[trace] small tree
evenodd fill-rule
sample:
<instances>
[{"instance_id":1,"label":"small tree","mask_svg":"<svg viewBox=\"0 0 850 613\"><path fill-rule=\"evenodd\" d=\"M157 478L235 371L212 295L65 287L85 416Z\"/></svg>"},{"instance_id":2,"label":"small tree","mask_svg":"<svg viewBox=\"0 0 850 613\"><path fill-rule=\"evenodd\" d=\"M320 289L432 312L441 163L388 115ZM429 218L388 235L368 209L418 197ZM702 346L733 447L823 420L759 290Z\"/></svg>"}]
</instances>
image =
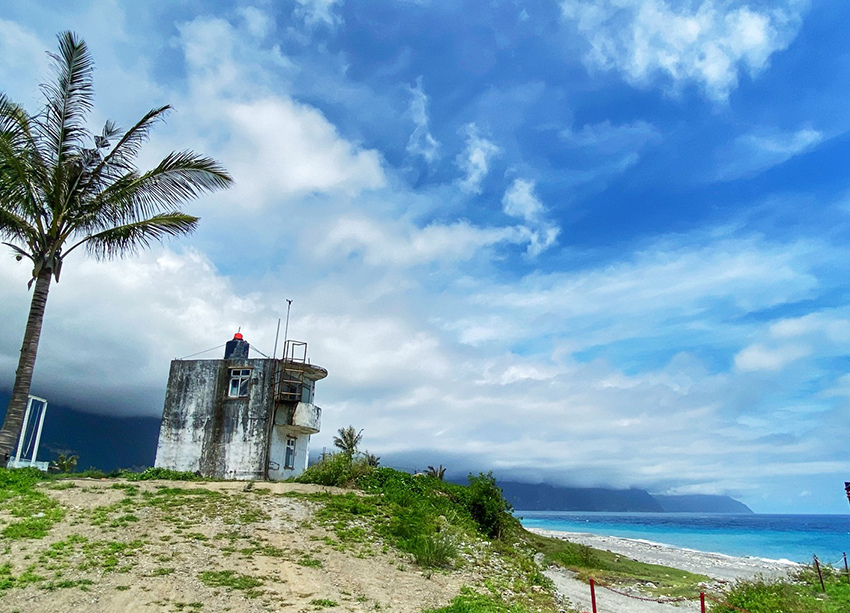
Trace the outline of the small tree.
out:
<instances>
[{"instance_id":1,"label":"small tree","mask_svg":"<svg viewBox=\"0 0 850 613\"><path fill-rule=\"evenodd\" d=\"M338 429L338 436L334 436L333 441L334 446L338 448L344 453L351 457L357 452L357 448L362 439L363 430L357 431L352 425Z\"/></svg>"},{"instance_id":2,"label":"small tree","mask_svg":"<svg viewBox=\"0 0 850 613\"><path fill-rule=\"evenodd\" d=\"M427 476L436 478L440 480L444 479L446 468L440 464L438 468L432 466L428 466L426 473Z\"/></svg>"},{"instance_id":3,"label":"small tree","mask_svg":"<svg viewBox=\"0 0 850 613\"><path fill-rule=\"evenodd\" d=\"M65 474L74 472L78 462L79 456L63 453L59 453L58 457L51 463L51 468Z\"/></svg>"},{"instance_id":4,"label":"small tree","mask_svg":"<svg viewBox=\"0 0 850 613\"><path fill-rule=\"evenodd\" d=\"M380 458L379 456L369 453L367 449L362 455L364 460L369 466L374 468L379 466Z\"/></svg>"}]
</instances>

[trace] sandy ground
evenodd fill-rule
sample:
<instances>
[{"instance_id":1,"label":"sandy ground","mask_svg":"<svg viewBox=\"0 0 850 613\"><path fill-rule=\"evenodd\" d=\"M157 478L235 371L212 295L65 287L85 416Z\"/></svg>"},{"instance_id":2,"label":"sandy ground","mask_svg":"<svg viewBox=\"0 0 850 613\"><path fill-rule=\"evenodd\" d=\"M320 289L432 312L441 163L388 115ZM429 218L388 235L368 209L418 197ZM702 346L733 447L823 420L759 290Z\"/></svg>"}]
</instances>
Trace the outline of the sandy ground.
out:
<instances>
[{"instance_id":1,"label":"sandy ground","mask_svg":"<svg viewBox=\"0 0 850 613\"><path fill-rule=\"evenodd\" d=\"M794 563L747 557L736 557L720 554L683 549L643 540L536 529L529 530L542 535L558 538L623 555L644 562L667 566L705 575L716 581L706 586L707 593L717 594L723 585L733 581L758 576L781 577L800 565ZM678 613L701 610L698 601L667 603L640 600L620 595L598 586L596 595L598 613ZM580 611L591 611L590 588L587 584L574 578L570 572L551 567L545 573L555 584L560 594ZM638 595L637 590L632 590L634 596Z\"/></svg>"},{"instance_id":2,"label":"sandy ground","mask_svg":"<svg viewBox=\"0 0 850 613\"><path fill-rule=\"evenodd\" d=\"M462 571L424 573L408 558L373 542L356 543L350 547L341 547L333 533L313 520L316 504L302 498L285 497L285 493L339 490L299 484L256 484L270 492L253 496L244 483L167 483L182 488L214 489L228 494L234 501L266 514L263 520L243 525L218 518L186 518L192 525L181 529L163 517L163 511L143 508L134 511L140 520L122 526L92 525L95 512L121 502L125 492L112 488L114 481L79 480L74 488L50 492L69 512L42 540L21 540L1 544L0 567L9 562L16 577L35 561L37 574L51 576L52 557L45 566L42 555L53 545L73 535L94 542L140 542L144 544L119 562L117 569L85 568L85 545L79 545L60 558L61 580L91 580L85 588L45 589L43 583L20 589L0 590L0 613L74 613L93 612L166 613L184 611L205 613L306 612L326 608L335 612L365 613L371 611L414 613L446 605L472 578ZM254 596L250 591L205 585L200 576L205 571L235 571L264 581ZM136 484L144 491L165 487L163 482L150 481ZM278 554L252 551L261 546Z\"/></svg>"}]
</instances>

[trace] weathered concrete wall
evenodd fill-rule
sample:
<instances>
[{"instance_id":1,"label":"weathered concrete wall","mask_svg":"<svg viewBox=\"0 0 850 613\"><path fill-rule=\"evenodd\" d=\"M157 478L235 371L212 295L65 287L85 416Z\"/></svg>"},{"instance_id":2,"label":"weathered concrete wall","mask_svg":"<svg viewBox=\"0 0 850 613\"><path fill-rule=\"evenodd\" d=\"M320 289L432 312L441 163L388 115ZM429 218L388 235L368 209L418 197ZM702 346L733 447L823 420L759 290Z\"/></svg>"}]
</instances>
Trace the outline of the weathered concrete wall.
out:
<instances>
[{"instance_id":1,"label":"weathered concrete wall","mask_svg":"<svg viewBox=\"0 0 850 613\"><path fill-rule=\"evenodd\" d=\"M261 479L265 475L267 432L272 414L272 404L269 389L274 364L268 359L230 359L226 360L197 360L172 362L168 384L155 466L179 470L198 471L204 476L235 479ZM231 368L252 368L247 398L228 398Z\"/></svg>"}]
</instances>

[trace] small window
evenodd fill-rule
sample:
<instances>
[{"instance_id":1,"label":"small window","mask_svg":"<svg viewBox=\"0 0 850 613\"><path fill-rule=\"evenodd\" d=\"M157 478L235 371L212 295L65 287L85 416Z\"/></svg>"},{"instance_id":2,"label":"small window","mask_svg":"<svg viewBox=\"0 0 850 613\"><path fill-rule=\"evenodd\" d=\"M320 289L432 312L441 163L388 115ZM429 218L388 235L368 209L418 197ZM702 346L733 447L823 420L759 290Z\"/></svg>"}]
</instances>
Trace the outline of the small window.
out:
<instances>
[{"instance_id":1,"label":"small window","mask_svg":"<svg viewBox=\"0 0 850 613\"><path fill-rule=\"evenodd\" d=\"M294 469L295 465L296 438L288 435L286 442L286 446L284 468L287 469Z\"/></svg>"},{"instance_id":2,"label":"small window","mask_svg":"<svg viewBox=\"0 0 850 613\"><path fill-rule=\"evenodd\" d=\"M230 382L228 396L231 397L248 397L248 392L249 382L251 374L251 369L231 369Z\"/></svg>"},{"instance_id":3,"label":"small window","mask_svg":"<svg viewBox=\"0 0 850 613\"><path fill-rule=\"evenodd\" d=\"M306 403L312 403L312 387L309 382L303 385L302 388L300 401Z\"/></svg>"}]
</instances>

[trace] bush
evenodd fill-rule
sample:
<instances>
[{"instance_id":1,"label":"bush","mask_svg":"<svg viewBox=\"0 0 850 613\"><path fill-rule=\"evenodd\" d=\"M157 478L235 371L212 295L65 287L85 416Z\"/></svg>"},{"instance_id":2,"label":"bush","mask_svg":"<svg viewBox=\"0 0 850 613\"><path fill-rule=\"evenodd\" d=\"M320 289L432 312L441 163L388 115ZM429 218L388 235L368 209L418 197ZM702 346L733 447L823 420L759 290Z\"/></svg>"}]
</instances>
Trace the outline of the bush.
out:
<instances>
[{"instance_id":1,"label":"bush","mask_svg":"<svg viewBox=\"0 0 850 613\"><path fill-rule=\"evenodd\" d=\"M302 474L295 478L296 483L309 483L330 486L347 487L352 485L376 469L370 465L365 458L356 458L344 452L326 454L321 461L307 468Z\"/></svg>"},{"instance_id":2,"label":"bush","mask_svg":"<svg viewBox=\"0 0 850 613\"><path fill-rule=\"evenodd\" d=\"M492 472L482 473L477 476L469 475L466 504L473 518L483 533L491 538L498 539L505 535L508 528L517 523L511 514L512 506L503 498L501 489L497 485Z\"/></svg>"},{"instance_id":3,"label":"bush","mask_svg":"<svg viewBox=\"0 0 850 613\"><path fill-rule=\"evenodd\" d=\"M458 553L457 546L452 538L444 534L433 534L431 535L420 535L413 538L408 543L407 549L414 557L417 564L427 568L450 568Z\"/></svg>"}]
</instances>

